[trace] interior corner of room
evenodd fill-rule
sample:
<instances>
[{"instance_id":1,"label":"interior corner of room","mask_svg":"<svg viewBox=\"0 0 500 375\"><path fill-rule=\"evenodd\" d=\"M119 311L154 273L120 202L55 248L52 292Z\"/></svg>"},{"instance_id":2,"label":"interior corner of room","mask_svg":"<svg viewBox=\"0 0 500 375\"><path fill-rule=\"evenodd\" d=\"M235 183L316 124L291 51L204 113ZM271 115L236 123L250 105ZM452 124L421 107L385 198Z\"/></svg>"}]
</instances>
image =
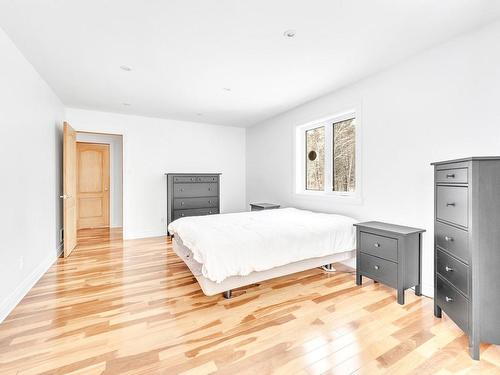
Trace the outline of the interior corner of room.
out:
<instances>
[{"instance_id":1,"label":"interior corner of room","mask_svg":"<svg viewBox=\"0 0 500 375\"><path fill-rule=\"evenodd\" d=\"M109 10L94 2L54 3L47 0L0 3L0 166L4 178L0 196L2 239L0 254L0 344L0 373L87 372L122 373L127 362L132 373L237 372L246 367L254 373L343 373L408 373L434 369L444 374L479 369L500 374L500 303L484 301L500 289L493 267L499 266L500 158L500 5L493 2L368 2L236 2L148 3L111 1Z\"/></svg>"}]
</instances>

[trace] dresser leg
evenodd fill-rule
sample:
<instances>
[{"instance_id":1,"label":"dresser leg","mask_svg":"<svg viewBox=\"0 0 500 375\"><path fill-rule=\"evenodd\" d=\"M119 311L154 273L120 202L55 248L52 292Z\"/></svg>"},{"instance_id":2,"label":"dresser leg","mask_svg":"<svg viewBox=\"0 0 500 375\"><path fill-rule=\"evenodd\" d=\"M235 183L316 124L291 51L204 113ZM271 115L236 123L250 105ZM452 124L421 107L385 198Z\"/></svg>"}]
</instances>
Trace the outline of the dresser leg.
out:
<instances>
[{"instance_id":1,"label":"dresser leg","mask_svg":"<svg viewBox=\"0 0 500 375\"><path fill-rule=\"evenodd\" d=\"M362 275L358 274L356 276L356 284L358 285L362 285Z\"/></svg>"},{"instance_id":2,"label":"dresser leg","mask_svg":"<svg viewBox=\"0 0 500 375\"><path fill-rule=\"evenodd\" d=\"M405 298L404 295L404 289L398 289L397 294L397 300L398 304L403 305L404 305Z\"/></svg>"},{"instance_id":3,"label":"dresser leg","mask_svg":"<svg viewBox=\"0 0 500 375\"><path fill-rule=\"evenodd\" d=\"M421 287L421 285L419 284L415 286L415 295L420 296L422 296Z\"/></svg>"},{"instance_id":4,"label":"dresser leg","mask_svg":"<svg viewBox=\"0 0 500 375\"><path fill-rule=\"evenodd\" d=\"M434 307L434 316L438 318L442 318L442 310L435 302Z\"/></svg>"},{"instance_id":5,"label":"dresser leg","mask_svg":"<svg viewBox=\"0 0 500 375\"><path fill-rule=\"evenodd\" d=\"M469 351L470 355L473 360L479 360L480 358L480 343L476 341L471 337L473 336L469 336Z\"/></svg>"}]
</instances>

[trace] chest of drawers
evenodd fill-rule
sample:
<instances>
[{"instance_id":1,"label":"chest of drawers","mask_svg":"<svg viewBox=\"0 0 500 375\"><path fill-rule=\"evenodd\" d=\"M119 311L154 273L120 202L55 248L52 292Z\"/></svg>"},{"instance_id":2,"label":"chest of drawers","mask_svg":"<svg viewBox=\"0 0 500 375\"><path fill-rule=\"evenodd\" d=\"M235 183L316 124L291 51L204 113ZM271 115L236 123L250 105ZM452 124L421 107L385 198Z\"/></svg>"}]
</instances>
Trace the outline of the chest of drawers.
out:
<instances>
[{"instance_id":1,"label":"chest of drawers","mask_svg":"<svg viewBox=\"0 0 500 375\"><path fill-rule=\"evenodd\" d=\"M167 226L170 222L183 217L217 214L220 212L220 174L181 174L167 173Z\"/></svg>"},{"instance_id":2,"label":"chest of drawers","mask_svg":"<svg viewBox=\"0 0 500 375\"><path fill-rule=\"evenodd\" d=\"M469 344L471 357L479 360L479 346L482 341L500 345L500 157L473 157L469 158L434 163L435 187L434 254L435 284L434 315L441 318L443 310L469 337Z\"/></svg>"},{"instance_id":3,"label":"chest of drawers","mask_svg":"<svg viewBox=\"0 0 500 375\"><path fill-rule=\"evenodd\" d=\"M354 224L357 228L356 277L356 284L361 286L363 275L396 289L398 294L397 300L399 304L404 304L404 291L411 287L415 287L415 293L421 296L421 250L423 229L409 227L373 221L364 223Z\"/></svg>"}]
</instances>

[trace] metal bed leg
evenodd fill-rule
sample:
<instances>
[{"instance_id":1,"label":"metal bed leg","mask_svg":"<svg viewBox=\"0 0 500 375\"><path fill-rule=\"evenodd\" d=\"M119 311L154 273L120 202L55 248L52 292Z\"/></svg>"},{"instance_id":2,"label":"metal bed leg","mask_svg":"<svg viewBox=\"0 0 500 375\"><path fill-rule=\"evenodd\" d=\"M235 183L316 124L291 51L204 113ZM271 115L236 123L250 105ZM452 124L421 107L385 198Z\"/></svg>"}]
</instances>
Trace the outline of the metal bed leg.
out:
<instances>
[{"instance_id":1,"label":"metal bed leg","mask_svg":"<svg viewBox=\"0 0 500 375\"><path fill-rule=\"evenodd\" d=\"M223 292L223 297L226 299L230 299L232 296L232 291L230 290Z\"/></svg>"},{"instance_id":2,"label":"metal bed leg","mask_svg":"<svg viewBox=\"0 0 500 375\"><path fill-rule=\"evenodd\" d=\"M321 269L327 272L336 272L336 269L334 268L332 263L330 264L328 264L321 267Z\"/></svg>"}]
</instances>

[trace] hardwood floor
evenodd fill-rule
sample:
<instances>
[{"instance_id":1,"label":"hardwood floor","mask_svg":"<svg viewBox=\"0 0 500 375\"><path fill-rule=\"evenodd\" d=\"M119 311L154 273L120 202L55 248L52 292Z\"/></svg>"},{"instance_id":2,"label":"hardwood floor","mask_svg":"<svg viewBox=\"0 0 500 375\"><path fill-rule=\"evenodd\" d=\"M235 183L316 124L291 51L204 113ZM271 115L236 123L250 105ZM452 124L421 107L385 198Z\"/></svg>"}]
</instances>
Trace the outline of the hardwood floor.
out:
<instances>
[{"instance_id":1,"label":"hardwood floor","mask_svg":"<svg viewBox=\"0 0 500 375\"><path fill-rule=\"evenodd\" d=\"M209 297L204 296L186 266L172 251L170 241L165 237L122 241L120 231L82 230L78 247L69 258L59 260L37 284L0 326L0 374L188 374L324 374L448 374L474 372L500 374L500 346L482 345L482 361L471 361L467 352L467 340L449 318L435 319L432 312L432 300L407 291L405 307L396 303L395 291L369 281L358 287L348 269L332 275L315 269L262 283L236 292L237 297L225 301L221 296Z\"/></svg>"}]
</instances>

